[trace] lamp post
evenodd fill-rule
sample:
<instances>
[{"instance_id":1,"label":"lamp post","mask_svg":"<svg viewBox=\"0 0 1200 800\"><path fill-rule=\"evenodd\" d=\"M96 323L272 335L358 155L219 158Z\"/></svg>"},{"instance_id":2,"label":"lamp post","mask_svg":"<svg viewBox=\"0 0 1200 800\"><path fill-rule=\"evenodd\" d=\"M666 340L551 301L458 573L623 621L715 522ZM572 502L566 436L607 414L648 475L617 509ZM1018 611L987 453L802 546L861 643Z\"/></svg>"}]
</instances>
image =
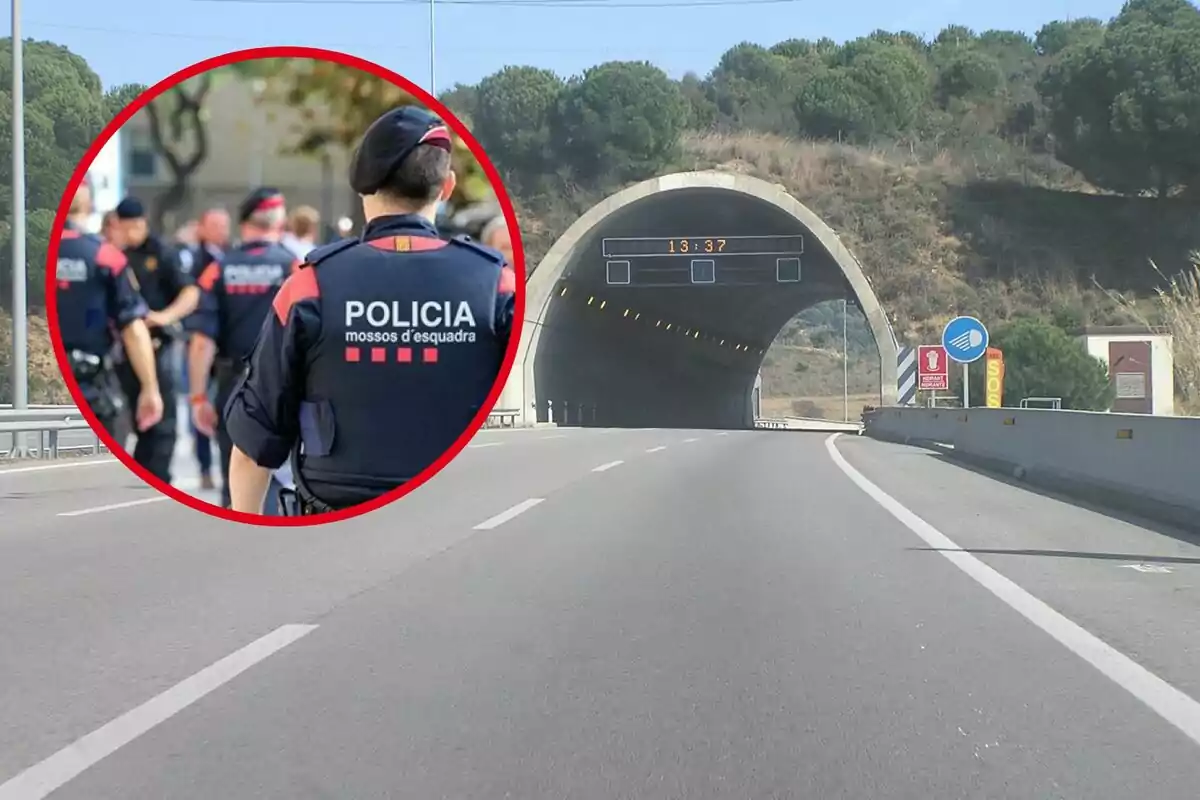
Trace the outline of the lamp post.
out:
<instances>
[{"instance_id":1,"label":"lamp post","mask_svg":"<svg viewBox=\"0 0 1200 800\"><path fill-rule=\"evenodd\" d=\"M435 56L436 31L435 22L435 12L436 0L429 0L429 77L430 85L429 90L430 94L436 98L436 79Z\"/></svg>"},{"instance_id":2,"label":"lamp post","mask_svg":"<svg viewBox=\"0 0 1200 800\"><path fill-rule=\"evenodd\" d=\"M20 0L12 0L12 88L12 270L13 363L12 369L13 409L25 409L28 404L28 377L27 372L28 350L27 336L28 332L27 307L26 221L23 105L23 46L20 29ZM14 437L14 455L25 455L23 435Z\"/></svg>"},{"instance_id":3,"label":"lamp post","mask_svg":"<svg viewBox=\"0 0 1200 800\"><path fill-rule=\"evenodd\" d=\"M848 405L848 330L847 326L848 306L847 298L843 298L842 311L843 363L843 393L844 421L848 422L849 418Z\"/></svg>"}]
</instances>

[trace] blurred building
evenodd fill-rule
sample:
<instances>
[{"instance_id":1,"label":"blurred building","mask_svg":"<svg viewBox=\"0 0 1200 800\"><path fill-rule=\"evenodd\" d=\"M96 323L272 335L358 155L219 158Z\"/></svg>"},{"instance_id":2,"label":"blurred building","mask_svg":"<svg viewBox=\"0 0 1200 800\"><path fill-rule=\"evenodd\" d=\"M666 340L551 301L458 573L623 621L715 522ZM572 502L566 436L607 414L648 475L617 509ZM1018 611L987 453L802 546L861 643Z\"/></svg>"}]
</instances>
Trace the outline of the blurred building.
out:
<instances>
[{"instance_id":1,"label":"blurred building","mask_svg":"<svg viewBox=\"0 0 1200 800\"><path fill-rule=\"evenodd\" d=\"M1135 413L1168 416L1174 415L1175 384L1174 379L1174 339L1169 333L1141 326L1093 326L1082 329L1078 335L1088 353L1106 364L1111 382L1116 390L1112 411L1120 413Z\"/></svg>"},{"instance_id":2,"label":"blurred building","mask_svg":"<svg viewBox=\"0 0 1200 800\"><path fill-rule=\"evenodd\" d=\"M125 171L123 161L123 138L119 130L104 146L96 156L89 168L87 177L91 186L94 212L89 220L89 230L94 233L100 233L103 213L114 208L124 195L123 175Z\"/></svg>"},{"instance_id":3,"label":"blurred building","mask_svg":"<svg viewBox=\"0 0 1200 800\"><path fill-rule=\"evenodd\" d=\"M291 108L256 105L255 96L263 84L227 78L215 82L205 104L208 157L191 176L183 203L164 220L169 231L206 208L219 205L233 210L252 186L272 185L284 192L290 206L309 205L321 211L323 226L341 216L351 215L357 202L345 183L349 153L335 146L320 157L280 155L280 145L294 142L301 127L301 112ZM143 109L120 131L120 160L124 169L123 190L139 197L152 209L173 184L170 167L154 149L149 117ZM186 158L191 152L186 143L179 154Z\"/></svg>"}]
</instances>

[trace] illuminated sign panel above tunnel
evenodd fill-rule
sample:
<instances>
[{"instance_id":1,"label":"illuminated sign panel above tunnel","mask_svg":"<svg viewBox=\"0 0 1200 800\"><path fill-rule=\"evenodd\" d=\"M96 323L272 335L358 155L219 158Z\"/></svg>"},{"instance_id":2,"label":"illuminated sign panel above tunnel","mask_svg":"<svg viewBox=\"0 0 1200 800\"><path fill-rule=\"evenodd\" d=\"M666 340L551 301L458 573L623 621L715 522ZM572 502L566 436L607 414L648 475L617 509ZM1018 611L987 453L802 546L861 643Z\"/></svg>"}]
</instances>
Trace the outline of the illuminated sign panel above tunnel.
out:
<instances>
[{"instance_id":1,"label":"illuminated sign panel above tunnel","mask_svg":"<svg viewBox=\"0 0 1200 800\"><path fill-rule=\"evenodd\" d=\"M752 256L798 256L804 253L803 235L729 236L708 236L604 238L602 242L603 257L608 258L710 256L729 255Z\"/></svg>"},{"instance_id":2,"label":"illuminated sign panel above tunnel","mask_svg":"<svg viewBox=\"0 0 1200 800\"><path fill-rule=\"evenodd\" d=\"M804 251L803 235L729 235L724 236L652 237L606 237L601 240L601 251L605 261L608 285L636 288L696 286L758 286L774 283L794 283L799 281L800 254Z\"/></svg>"}]
</instances>

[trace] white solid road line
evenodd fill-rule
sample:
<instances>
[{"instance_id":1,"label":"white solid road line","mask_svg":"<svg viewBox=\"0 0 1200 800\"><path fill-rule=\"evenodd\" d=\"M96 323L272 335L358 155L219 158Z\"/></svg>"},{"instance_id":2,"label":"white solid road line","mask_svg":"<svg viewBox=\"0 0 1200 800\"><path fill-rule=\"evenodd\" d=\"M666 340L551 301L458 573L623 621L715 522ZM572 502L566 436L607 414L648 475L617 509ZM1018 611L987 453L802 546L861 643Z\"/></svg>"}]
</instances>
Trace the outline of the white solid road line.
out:
<instances>
[{"instance_id":1,"label":"white solid road line","mask_svg":"<svg viewBox=\"0 0 1200 800\"><path fill-rule=\"evenodd\" d=\"M64 517L72 517L121 509L165 501L173 499L164 495L158 495L158 496L120 503L88 508L72 511L59 513L57 516Z\"/></svg>"},{"instance_id":2,"label":"white solid road line","mask_svg":"<svg viewBox=\"0 0 1200 800\"><path fill-rule=\"evenodd\" d=\"M594 472L603 472L625 463L621 460L616 460L596 467L591 470Z\"/></svg>"},{"instance_id":3,"label":"white solid road line","mask_svg":"<svg viewBox=\"0 0 1200 800\"><path fill-rule=\"evenodd\" d=\"M117 464L121 463L117 458L107 458L98 460L83 460L60 463L15 468L0 470L0 475L5 475L38 472L50 470Z\"/></svg>"},{"instance_id":4,"label":"white solid road line","mask_svg":"<svg viewBox=\"0 0 1200 800\"><path fill-rule=\"evenodd\" d=\"M58 752L0 785L0 800L41 800L92 766L233 679L243 672L316 629L316 625L287 624L282 626L170 688L143 704L79 739Z\"/></svg>"},{"instance_id":5,"label":"white solid road line","mask_svg":"<svg viewBox=\"0 0 1200 800\"><path fill-rule=\"evenodd\" d=\"M835 443L840 434L834 433L826 439L826 447L835 464L861 489L904 525L961 570L1020 614L1144 703L1195 742L1200 745L1200 703L1176 688L1035 597L1012 581L963 550L946 536L877 486L851 465L838 450Z\"/></svg>"},{"instance_id":6,"label":"white solid road line","mask_svg":"<svg viewBox=\"0 0 1200 800\"><path fill-rule=\"evenodd\" d=\"M502 442L491 442L487 443L470 444L466 446L468 449L477 448L483 448L501 446L505 443Z\"/></svg>"},{"instance_id":7,"label":"white solid road line","mask_svg":"<svg viewBox=\"0 0 1200 800\"><path fill-rule=\"evenodd\" d=\"M503 512L494 516L475 526L473 530L490 530L500 526L539 504L543 502L545 498L530 498L517 504Z\"/></svg>"},{"instance_id":8,"label":"white solid road line","mask_svg":"<svg viewBox=\"0 0 1200 800\"><path fill-rule=\"evenodd\" d=\"M666 446L657 446L648 449L644 452L649 453L653 453L661 451L667 449Z\"/></svg>"}]
</instances>

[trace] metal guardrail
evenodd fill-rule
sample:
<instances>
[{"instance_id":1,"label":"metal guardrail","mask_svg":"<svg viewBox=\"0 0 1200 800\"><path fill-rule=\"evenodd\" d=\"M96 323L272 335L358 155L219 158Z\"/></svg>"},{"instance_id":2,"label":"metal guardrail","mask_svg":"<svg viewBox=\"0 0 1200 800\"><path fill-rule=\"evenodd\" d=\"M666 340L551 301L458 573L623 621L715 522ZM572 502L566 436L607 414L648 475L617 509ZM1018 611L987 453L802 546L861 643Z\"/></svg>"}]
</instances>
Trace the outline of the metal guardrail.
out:
<instances>
[{"instance_id":1,"label":"metal guardrail","mask_svg":"<svg viewBox=\"0 0 1200 800\"><path fill-rule=\"evenodd\" d=\"M11 458L28 454L43 458L57 459L61 453L83 451L98 454L103 448L98 436L92 433L88 422L75 406L51 405L34 406L19 410L12 409L11 405L0 406L0 437L12 439L8 451L0 450L0 458ZM489 415L484 427L494 428L515 427L521 413L519 409L495 409ZM65 431L88 431L87 444L63 445L60 441L60 434ZM27 440L30 434L37 434L37 444L31 448Z\"/></svg>"},{"instance_id":2,"label":"metal guardrail","mask_svg":"<svg viewBox=\"0 0 1200 800\"><path fill-rule=\"evenodd\" d=\"M0 408L0 434L11 436L12 444L9 450L1 455L9 458L29 454L44 458L57 459L61 452L85 450L97 455L102 447L98 437L92 432L89 423L75 406L39 406L18 410L8 407ZM63 431L89 431L88 444L62 447L58 438ZM37 434L37 446L32 448L28 447L27 440L29 434Z\"/></svg>"},{"instance_id":3,"label":"metal guardrail","mask_svg":"<svg viewBox=\"0 0 1200 800\"><path fill-rule=\"evenodd\" d=\"M1056 410L1061 410L1062 406L1062 398L1054 397L1028 397L1021 400L1019 405L1020 409L1040 408Z\"/></svg>"},{"instance_id":4,"label":"metal guardrail","mask_svg":"<svg viewBox=\"0 0 1200 800\"><path fill-rule=\"evenodd\" d=\"M27 404L26 410L61 410L63 411L76 410L75 406L67 404ZM13 410L12 404L0 404L0 413Z\"/></svg>"},{"instance_id":5,"label":"metal guardrail","mask_svg":"<svg viewBox=\"0 0 1200 800\"><path fill-rule=\"evenodd\" d=\"M860 421L833 420L818 418L794 417L782 418L761 418L754 421L754 428L758 430L781 430L794 431L862 433L862 425Z\"/></svg>"},{"instance_id":6,"label":"metal guardrail","mask_svg":"<svg viewBox=\"0 0 1200 800\"><path fill-rule=\"evenodd\" d=\"M521 414L520 409L493 409L485 422L485 427L489 428L502 427L515 427L518 418Z\"/></svg>"}]
</instances>

